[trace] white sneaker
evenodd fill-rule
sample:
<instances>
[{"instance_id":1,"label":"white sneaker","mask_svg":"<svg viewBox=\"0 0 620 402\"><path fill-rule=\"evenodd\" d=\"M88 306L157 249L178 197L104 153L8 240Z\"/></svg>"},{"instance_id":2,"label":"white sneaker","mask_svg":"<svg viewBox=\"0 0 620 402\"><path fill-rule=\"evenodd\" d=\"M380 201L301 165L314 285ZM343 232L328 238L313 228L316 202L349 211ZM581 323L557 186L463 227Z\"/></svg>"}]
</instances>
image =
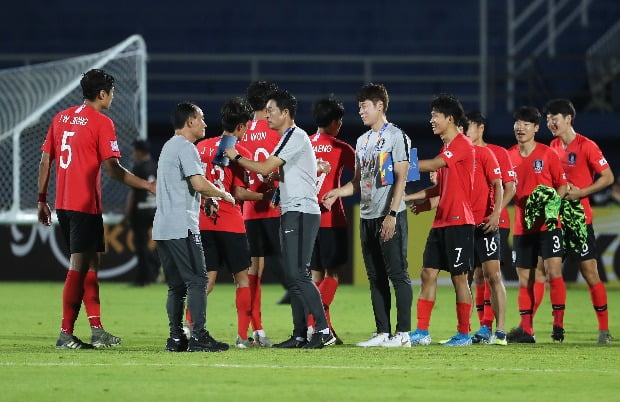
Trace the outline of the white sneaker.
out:
<instances>
[{"instance_id":1,"label":"white sneaker","mask_svg":"<svg viewBox=\"0 0 620 402\"><path fill-rule=\"evenodd\" d=\"M258 331L254 331L253 334L255 345L256 345L260 347L272 347L273 344L269 337L263 332L264 335L261 336L261 333Z\"/></svg>"},{"instance_id":2,"label":"white sneaker","mask_svg":"<svg viewBox=\"0 0 620 402\"><path fill-rule=\"evenodd\" d=\"M393 336L384 341L380 346L385 347L411 347L411 343L409 337L409 332L398 332Z\"/></svg>"},{"instance_id":3,"label":"white sneaker","mask_svg":"<svg viewBox=\"0 0 620 402\"><path fill-rule=\"evenodd\" d=\"M390 338L390 334L388 333L374 333L372 337L369 340L360 342L356 344L357 346L362 347L373 347L382 346L382 344Z\"/></svg>"}]
</instances>

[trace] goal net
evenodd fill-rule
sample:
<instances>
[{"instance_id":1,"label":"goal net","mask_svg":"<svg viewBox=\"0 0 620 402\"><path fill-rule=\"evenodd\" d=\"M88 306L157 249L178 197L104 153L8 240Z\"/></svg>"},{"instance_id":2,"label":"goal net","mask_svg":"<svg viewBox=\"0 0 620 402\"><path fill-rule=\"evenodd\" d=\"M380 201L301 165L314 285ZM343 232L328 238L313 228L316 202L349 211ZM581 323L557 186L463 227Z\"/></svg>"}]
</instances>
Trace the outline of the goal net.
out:
<instances>
[{"instance_id":1,"label":"goal net","mask_svg":"<svg viewBox=\"0 0 620 402\"><path fill-rule=\"evenodd\" d=\"M37 181L41 147L52 119L59 111L82 102L82 91L79 83L83 73L94 68L102 69L115 76L115 96L111 108L103 112L114 121L120 149L123 156L122 164L130 169L132 162L130 157L133 139L147 137L146 104L146 46L141 36L134 35L115 46L102 52L39 64L0 70L0 223L36 223ZM117 220L124 209L127 188L102 173L102 183L103 203L106 220ZM55 167L52 168L48 197L52 209L55 199Z\"/></svg>"}]
</instances>

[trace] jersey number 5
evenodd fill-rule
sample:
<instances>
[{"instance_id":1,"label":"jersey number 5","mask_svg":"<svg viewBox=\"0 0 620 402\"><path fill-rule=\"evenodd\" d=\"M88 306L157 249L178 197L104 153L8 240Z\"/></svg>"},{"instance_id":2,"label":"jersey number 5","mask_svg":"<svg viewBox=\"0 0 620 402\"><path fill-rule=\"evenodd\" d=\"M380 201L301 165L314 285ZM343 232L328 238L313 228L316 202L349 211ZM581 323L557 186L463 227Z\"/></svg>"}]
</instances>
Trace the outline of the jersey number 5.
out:
<instances>
[{"instance_id":1,"label":"jersey number 5","mask_svg":"<svg viewBox=\"0 0 620 402\"><path fill-rule=\"evenodd\" d=\"M68 137L71 137L75 135L75 132L64 131L62 139L62 142L60 150L61 154L60 155L59 164L61 168L66 169L68 168L71 162L72 158L72 151L71 147L67 142ZM63 152L67 151L66 152L66 159L62 158L64 157Z\"/></svg>"}]
</instances>

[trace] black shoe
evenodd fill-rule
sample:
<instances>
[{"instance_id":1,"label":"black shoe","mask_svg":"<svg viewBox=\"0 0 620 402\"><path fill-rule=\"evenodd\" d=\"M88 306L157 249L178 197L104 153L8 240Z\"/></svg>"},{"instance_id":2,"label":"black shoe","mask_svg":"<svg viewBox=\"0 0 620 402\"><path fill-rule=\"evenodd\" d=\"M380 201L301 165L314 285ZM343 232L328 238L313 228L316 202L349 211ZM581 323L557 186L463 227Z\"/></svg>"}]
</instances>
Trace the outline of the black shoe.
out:
<instances>
[{"instance_id":1,"label":"black shoe","mask_svg":"<svg viewBox=\"0 0 620 402\"><path fill-rule=\"evenodd\" d=\"M94 345L86 343L82 341L78 338L73 335L62 332L61 331L59 337L56 343L56 349L94 349Z\"/></svg>"},{"instance_id":2,"label":"black shoe","mask_svg":"<svg viewBox=\"0 0 620 402\"><path fill-rule=\"evenodd\" d=\"M291 304L291 297L289 292L288 289L277 303L278 305L282 305Z\"/></svg>"},{"instance_id":3,"label":"black shoe","mask_svg":"<svg viewBox=\"0 0 620 402\"><path fill-rule=\"evenodd\" d=\"M522 336L525 332L521 326L517 326L509 331L506 335L506 338L509 342L516 337L518 337Z\"/></svg>"},{"instance_id":4,"label":"black shoe","mask_svg":"<svg viewBox=\"0 0 620 402\"><path fill-rule=\"evenodd\" d=\"M271 346L274 348L303 348L308 342L305 338L301 340L297 339L297 337L293 335L287 340L280 343L274 344Z\"/></svg>"},{"instance_id":5,"label":"black shoe","mask_svg":"<svg viewBox=\"0 0 620 402\"><path fill-rule=\"evenodd\" d=\"M337 345L342 345L345 343L342 340L332 328L331 331L331 332L335 338L336 339L334 344Z\"/></svg>"},{"instance_id":6,"label":"black shoe","mask_svg":"<svg viewBox=\"0 0 620 402\"><path fill-rule=\"evenodd\" d=\"M189 339L188 344L187 350L190 352L218 352L225 351L229 349L229 345L225 343L217 341L208 333L210 332L206 332L198 337L193 336Z\"/></svg>"},{"instance_id":7,"label":"black shoe","mask_svg":"<svg viewBox=\"0 0 620 402\"><path fill-rule=\"evenodd\" d=\"M307 344L302 347L304 349L320 349L326 346L333 345L336 341L336 337L330 333L326 334L319 332L315 332L310 340Z\"/></svg>"},{"instance_id":8,"label":"black shoe","mask_svg":"<svg viewBox=\"0 0 620 402\"><path fill-rule=\"evenodd\" d=\"M561 343L564 339L564 335L565 331L562 327L554 325L552 330L551 337L554 342L557 341Z\"/></svg>"},{"instance_id":9,"label":"black shoe","mask_svg":"<svg viewBox=\"0 0 620 402\"><path fill-rule=\"evenodd\" d=\"M515 332L511 338L508 338L508 334L506 337L508 341L508 343L535 343L535 338L534 334L529 334L522 329L522 327L517 327L521 329L520 331L515 331ZM511 333L513 332L512 330Z\"/></svg>"},{"instance_id":10,"label":"black shoe","mask_svg":"<svg viewBox=\"0 0 620 402\"><path fill-rule=\"evenodd\" d=\"M167 339L167 341L166 346L164 350L170 352L182 352L187 351L188 347L188 341L187 337L183 334L180 338L173 338L171 337Z\"/></svg>"}]
</instances>

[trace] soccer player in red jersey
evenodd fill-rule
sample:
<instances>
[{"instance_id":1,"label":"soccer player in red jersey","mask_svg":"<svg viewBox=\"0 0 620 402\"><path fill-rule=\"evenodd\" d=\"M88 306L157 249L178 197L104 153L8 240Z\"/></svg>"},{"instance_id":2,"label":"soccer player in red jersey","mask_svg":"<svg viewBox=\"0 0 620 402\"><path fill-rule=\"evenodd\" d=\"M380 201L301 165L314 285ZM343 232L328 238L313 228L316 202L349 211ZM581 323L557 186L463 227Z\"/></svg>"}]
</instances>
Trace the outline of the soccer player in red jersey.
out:
<instances>
[{"instance_id":1,"label":"soccer player in red jersey","mask_svg":"<svg viewBox=\"0 0 620 402\"><path fill-rule=\"evenodd\" d=\"M516 257L515 262L520 286L518 300L521 321L519 326L510 331L507 336L509 343L535 343L533 324L533 317L544 296L545 280L549 280L551 301L553 309L553 324L552 339L560 341L564 340L563 318L565 309L566 289L562 274L563 240L560 225L554 230L548 230L543 217L539 217L530 230L525 228L525 212L526 200L538 185L544 185L555 189L559 196L563 197L567 191L567 181L558 156L552 149L541 143L535 141L535 135L539 128L541 114L535 107L521 106L513 115L515 136L518 144L508 150L517 178L515 199L514 247ZM538 264L539 256L542 256L542 264Z\"/></svg>"},{"instance_id":2,"label":"soccer player in red jersey","mask_svg":"<svg viewBox=\"0 0 620 402\"><path fill-rule=\"evenodd\" d=\"M105 251L104 234L102 218L102 201L100 179L102 162L111 177L131 187L142 189L155 193L155 182L149 182L130 173L119 162L120 154L113 121L101 112L110 108L114 95L114 77L101 70L93 69L84 74L80 82L83 93L84 103L59 112L53 119L42 147L42 155L39 168L38 187L38 221L45 225L51 225L51 212L46 199L50 177L51 162L56 161L56 195L55 206L58 220L70 253L70 264L63 291L63 314L61 330L55 347L66 349L81 349L102 348L120 344L121 339L104 330L101 322L99 292L97 273L100 267L100 252ZM85 343L73 335L74 326L83 301L92 331L91 344Z\"/></svg>"},{"instance_id":3,"label":"soccer player in red jersey","mask_svg":"<svg viewBox=\"0 0 620 402\"><path fill-rule=\"evenodd\" d=\"M233 274L236 287L236 299L238 330L236 347L245 349L254 345L247 335L251 317L251 299L248 274L250 263L250 256L240 204L220 203L218 211L211 216L201 213L199 222L208 278L207 295L211 292L217 279L218 269L225 267ZM241 140L253 113L248 103L238 98L234 98L224 103L221 110L223 135L203 140L197 144L198 151L206 170L205 177L221 190L231 193L237 200L248 201L257 201L265 198L265 193L258 193L247 190L245 180L246 171L237 164L219 165L215 160L220 142L224 136L233 136ZM251 158L250 152L237 142L235 147L239 153L247 158ZM272 195L267 192L267 198Z\"/></svg>"},{"instance_id":4,"label":"soccer player in red jersey","mask_svg":"<svg viewBox=\"0 0 620 402\"><path fill-rule=\"evenodd\" d=\"M574 107L568 99L555 99L547 103L545 110L547 121L547 126L555 138L551 142L550 147L558 154L568 181L568 190L565 198L572 200L580 200L585 212L588 235L587 241L581 253L577 253L572 250L566 250L579 261L580 271L589 287L591 299L598 321L599 337L598 344L607 344L611 342L608 324L607 295L605 287L599 276L597 262L595 236L592 224L593 215L588 196L609 186L614 183L614 176L607 161L596 143L584 136L575 132L573 125L576 113Z\"/></svg>"},{"instance_id":5,"label":"soccer player in red jersey","mask_svg":"<svg viewBox=\"0 0 620 402\"><path fill-rule=\"evenodd\" d=\"M265 266L265 257L269 256L276 271L281 277L281 256L279 235L280 219L280 208L274 208L270 205L271 197L265 199L244 202L243 209L243 218L245 222L250 250L251 262L249 273L252 311L251 322L254 332L254 339L259 345L270 347L272 343L267 336L262 325L261 308L261 280ZM271 154L280 140L280 136L277 131L269 128L266 118L266 106L269 94L276 91L277 87L274 83L263 81L256 81L249 85L246 92L246 98L254 112L253 118L249 123L245 134L240 142L250 153L250 159L257 161L265 161ZM249 170L247 190L257 193L264 193L273 192L273 182L267 177Z\"/></svg>"},{"instance_id":6,"label":"soccer player in red jersey","mask_svg":"<svg viewBox=\"0 0 620 402\"><path fill-rule=\"evenodd\" d=\"M510 227L509 217L506 207L513 197L515 190L515 176L507 150L502 147L485 143L483 136L486 126L486 117L478 111L472 111L465 115L465 133L476 147L476 170L472 203L477 229L475 235L475 265L473 277L476 293L475 302L482 328L473 335L473 343L491 342L501 345L506 345L504 328L505 320L506 292L502 279L500 264L501 253L507 248L501 248L502 238L506 242ZM497 320L495 337L491 340L491 328L495 316ZM493 182L494 187L489 185L489 180L498 179L493 173L499 169L499 180ZM491 163L493 169L489 169L490 154L497 160L497 165ZM501 191L501 197L497 196Z\"/></svg>"},{"instance_id":7,"label":"soccer player in red jersey","mask_svg":"<svg viewBox=\"0 0 620 402\"><path fill-rule=\"evenodd\" d=\"M428 330L432 311L436 297L437 278L441 269L450 273L456 296L457 334L444 343L445 346L467 346L473 344L469 334L471 309L473 302L468 282L468 273L472 269L474 242L474 218L471 203L474 176L475 154L473 143L457 129L457 125L464 113L460 102L455 97L448 95L441 95L432 100L430 121L434 134L439 135L444 143L439 155L433 159L419 161L419 172L428 172L437 171L437 184L412 194L406 196L405 200L409 202L428 199L439 196L439 202L432 228L428 236L423 257L423 268L421 274L422 285L417 304L417 329L410 334L411 345L430 345L431 337Z\"/></svg>"},{"instance_id":8,"label":"soccer player in red jersey","mask_svg":"<svg viewBox=\"0 0 620 402\"><path fill-rule=\"evenodd\" d=\"M310 264L313 281L317 284L322 300L329 326L337 340L337 345L342 343L333 329L330 316L329 309L338 287L338 273L347 260L348 240L347 220L340 197L329 209L321 204L321 221ZM317 100L313 107L314 120L318 127L317 131L310 139L317 160L327 161L331 167L330 173L322 173L319 177L317 183L319 201L329 191L340 186L342 171L346 168L353 173L355 169L355 151L349 144L336 138L341 128L344 109L342 103L333 97L328 97ZM310 315L309 320L309 334L313 334L313 321Z\"/></svg>"}]
</instances>

